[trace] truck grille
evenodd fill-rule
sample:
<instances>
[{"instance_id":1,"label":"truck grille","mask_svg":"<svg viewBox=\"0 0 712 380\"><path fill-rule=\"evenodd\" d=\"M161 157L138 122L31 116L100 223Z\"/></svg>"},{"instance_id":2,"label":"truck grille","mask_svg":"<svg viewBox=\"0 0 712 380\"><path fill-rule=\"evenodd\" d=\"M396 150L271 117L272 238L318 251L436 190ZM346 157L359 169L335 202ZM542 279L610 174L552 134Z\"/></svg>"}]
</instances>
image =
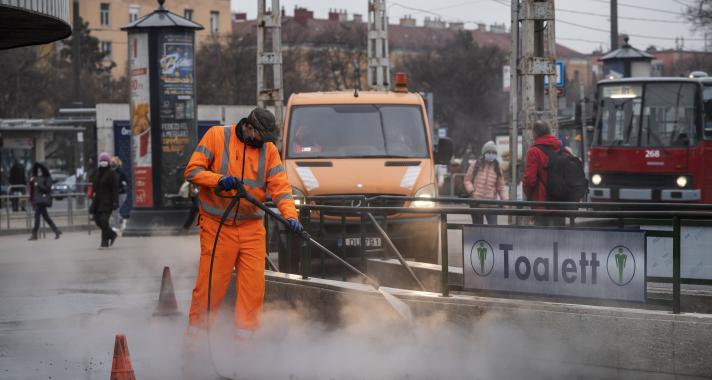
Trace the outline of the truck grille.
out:
<instances>
[{"instance_id":1,"label":"truck grille","mask_svg":"<svg viewBox=\"0 0 712 380\"><path fill-rule=\"evenodd\" d=\"M355 207L364 206L363 201L355 199L341 199L325 198L327 197L320 199L312 199L317 205L334 206L351 206ZM387 199L377 199L370 202L370 207L404 207L406 201ZM397 196L398 195L380 194L366 194L365 196L370 198L379 195ZM342 215L338 213L326 212L325 215ZM389 215L396 214L393 212L388 212ZM349 196L348 194L343 196ZM349 214L353 215L355 214L351 213Z\"/></svg>"}]
</instances>

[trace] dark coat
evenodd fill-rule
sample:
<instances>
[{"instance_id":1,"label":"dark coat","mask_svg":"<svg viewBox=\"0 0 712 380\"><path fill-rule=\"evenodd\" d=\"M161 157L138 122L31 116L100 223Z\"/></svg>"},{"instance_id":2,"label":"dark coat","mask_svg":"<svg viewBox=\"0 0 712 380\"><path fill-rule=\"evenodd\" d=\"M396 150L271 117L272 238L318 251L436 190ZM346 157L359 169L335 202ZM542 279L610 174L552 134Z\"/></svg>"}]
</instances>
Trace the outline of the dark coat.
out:
<instances>
[{"instance_id":1,"label":"dark coat","mask_svg":"<svg viewBox=\"0 0 712 380\"><path fill-rule=\"evenodd\" d=\"M10 169L9 178L9 185L23 185L27 184L24 167L20 164L16 162Z\"/></svg>"},{"instance_id":2,"label":"dark coat","mask_svg":"<svg viewBox=\"0 0 712 380\"><path fill-rule=\"evenodd\" d=\"M119 193L122 194L126 194L128 190L128 184L129 180L122 168L118 167L114 169L116 172L118 176L119 182Z\"/></svg>"},{"instance_id":3,"label":"dark coat","mask_svg":"<svg viewBox=\"0 0 712 380\"><path fill-rule=\"evenodd\" d=\"M105 168L100 168L97 172L93 184L93 190L94 196L92 206L92 212L110 212L118 207L119 183L119 178L117 173L113 170L107 167Z\"/></svg>"},{"instance_id":4,"label":"dark coat","mask_svg":"<svg viewBox=\"0 0 712 380\"><path fill-rule=\"evenodd\" d=\"M32 177L30 180L30 200L32 204L36 206L39 205L51 207L52 202L51 193L52 180L51 177L45 176L39 176L37 177Z\"/></svg>"}]
</instances>

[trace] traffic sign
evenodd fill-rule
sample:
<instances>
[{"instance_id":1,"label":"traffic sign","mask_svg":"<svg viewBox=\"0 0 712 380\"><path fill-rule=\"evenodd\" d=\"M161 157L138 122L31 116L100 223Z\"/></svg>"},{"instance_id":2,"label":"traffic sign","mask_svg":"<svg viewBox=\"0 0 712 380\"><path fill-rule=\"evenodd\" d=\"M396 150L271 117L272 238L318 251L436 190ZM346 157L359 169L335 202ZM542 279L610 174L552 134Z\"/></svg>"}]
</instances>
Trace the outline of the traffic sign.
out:
<instances>
[{"instance_id":1,"label":"traffic sign","mask_svg":"<svg viewBox=\"0 0 712 380\"><path fill-rule=\"evenodd\" d=\"M558 88L563 88L563 87L565 83L565 78L564 63L561 61L557 60L555 65L556 71L556 79L557 77L556 86ZM548 89L548 76L544 76L544 87Z\"/></svg>"}]
</instances>

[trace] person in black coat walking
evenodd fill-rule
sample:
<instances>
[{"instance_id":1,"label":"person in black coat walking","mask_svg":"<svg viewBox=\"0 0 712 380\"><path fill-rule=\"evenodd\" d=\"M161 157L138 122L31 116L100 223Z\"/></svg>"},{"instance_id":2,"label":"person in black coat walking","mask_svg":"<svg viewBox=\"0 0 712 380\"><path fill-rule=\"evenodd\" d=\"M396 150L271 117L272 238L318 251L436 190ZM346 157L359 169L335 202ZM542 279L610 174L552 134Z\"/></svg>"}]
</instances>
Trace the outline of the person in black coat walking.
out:
<instances>
[{"instance_id":1,"label":"person in black coat walking","mask_svg":"<svg viewBox=\"0 0 712 380\"><path fill-rule=\"evenodd\" d=\"M31 237L27 240L37 240L40 221L41 216L55 233L55 239L59 239L61 232L50 217L46 209L52 205L51 187L53 183L48 169L43 165L39 163L35 163L32 168L32 176L29 181L30 195L30 199L35 211L35 216L34 225Z\"/></svg>"},{"instance_id":2,"label":"person in black coat walking","mask_svg":"<svg viewBox=\"0 0 712 380\"><path fill-rule=\"evenodd\" d=\"M113 244L118 234L112 230L109 221L112 211L117 209L119 205L119 179L117 173L110 168L110 157L108 153L102 152L99 158L99 167L93 180L93 199L90 211L93 215L96 225L102 230L101 243L101 247L107 247Z\"/></svg>"}]
</instances>

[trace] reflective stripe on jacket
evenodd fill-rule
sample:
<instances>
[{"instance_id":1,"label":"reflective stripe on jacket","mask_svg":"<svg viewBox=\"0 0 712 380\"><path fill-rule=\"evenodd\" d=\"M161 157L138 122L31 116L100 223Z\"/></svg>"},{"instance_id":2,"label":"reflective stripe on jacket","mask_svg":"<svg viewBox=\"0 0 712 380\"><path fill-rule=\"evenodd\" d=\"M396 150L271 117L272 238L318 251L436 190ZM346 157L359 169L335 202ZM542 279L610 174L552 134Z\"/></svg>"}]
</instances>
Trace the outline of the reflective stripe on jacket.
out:
<instances>
[{"instance_id":1,"label":"reflective stripe on jacket","mask_svg":"<svg viewBox=\"0 0 712 380\"><path fill-rule=\"evenodd\" d=\"M264 202L268 192L284 218L297 218L297 213L291 194L292 190L281 162L277 148L273 143L266 143L260 148L245 145L236 135L236 125L211 127L202 139L193 153L184 173L186 180L199 187L199 203L201 216L219 221L230 202L230 199L217 197L214 193L220 179L227 175L242 178L247 191L256 199ZM238 224L243 220L262 219L264 212L245 200L241 200L238 210L232 210L226 224L232 224L236 213ZM245 161L243 175L242 171L243 160ZM235 195L234 191L224 193Z\"/></svg>"}]
</instances>

